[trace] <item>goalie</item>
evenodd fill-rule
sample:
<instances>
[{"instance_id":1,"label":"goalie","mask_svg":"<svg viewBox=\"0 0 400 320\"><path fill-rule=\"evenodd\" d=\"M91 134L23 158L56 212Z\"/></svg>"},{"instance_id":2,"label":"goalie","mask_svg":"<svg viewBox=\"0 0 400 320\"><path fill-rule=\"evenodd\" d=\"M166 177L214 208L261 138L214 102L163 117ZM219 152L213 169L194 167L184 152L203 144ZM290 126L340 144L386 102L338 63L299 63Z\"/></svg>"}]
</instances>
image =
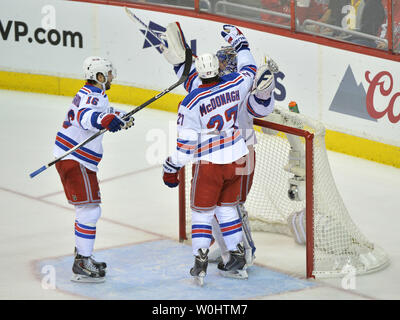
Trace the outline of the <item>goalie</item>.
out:
<instances>
[{"instance_id":1,"label":"goalie","mask_svg":"<svg viewBox=\"0 0 400 320\"><path fill-rule=\"evenodd\" d=\"M244 233L243 239L244 245L246 266L252 265L256 248L252 239L247 213L244 207L247 195L251 188L254 173L255 159L254 145L256 141L253 125L253 118L265 117L272 112L275 103L273 92L275 87L274 72L278 72L278 66L270 59L265 57L261 66L257 69L254 62L238 59L237 56L242 49L248 50L247 41L238 28L227 25L221 34L231 45L220 49L216 55L219 61L218 77L233 73L242 72L254 77L253 85L247 93L247 97L239 106L237 118L237 125L243 137L249 152L245 159L246 164L242 171L240 198L235 208L241 220ZM164 36L168 46L163 46L163 54L167 61L173 65L175 72L179 78L183 70L184 53L186 45L182 30L178 23L170 23ZM209 254L210 261L214 259L224 265L229 261L231 255L224 241L224 225L214 217L212 221L212 235L220 248ZM189 93L198 88L203 83L193 63L188 79L183 85ZM241 277L242 273L232 272L223 274L229 277ZM225 210L224 206L218 206L215 212L221 212ZM262 104L264 108L254 108L258 104Z\"/></svg>"}]
</instances>

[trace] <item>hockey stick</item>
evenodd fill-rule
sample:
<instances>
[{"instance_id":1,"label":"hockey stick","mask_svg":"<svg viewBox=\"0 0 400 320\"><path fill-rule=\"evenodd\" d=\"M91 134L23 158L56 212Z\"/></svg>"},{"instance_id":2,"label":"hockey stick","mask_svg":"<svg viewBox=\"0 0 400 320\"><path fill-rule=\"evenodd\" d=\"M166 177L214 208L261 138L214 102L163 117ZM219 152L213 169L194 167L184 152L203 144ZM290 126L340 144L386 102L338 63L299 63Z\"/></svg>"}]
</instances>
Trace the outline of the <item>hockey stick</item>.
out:
<instances>
[{"instance_id":1,"label":"hockey stick","mask_svg":"<svg viewBox=\"0 0 400 320\"><path fill-rule=\"evenodd\" d=\"M252 251L252 255L254 255L256 248L250 232L248 223L245 219L244 215L240 207L240 205L237 205L236 208L237 211L240 219L242 222L242 227L245 238Z\"/></svg>"},{"instance_id":2,"label":"hockey stick","mask_svg":"<svg viewBox=\"0 0 400 320\"><path fill-rule=\"evenodd\" d=\"M169 92L183 83L188 77L192 63L192 52L190 48L186 48L185 55L185 61L184 70L182 75L177 82L172 85L149 100L134 109L123 116L122 119L126 120L134 114L141 110L147 106L160 98ZM107 129L102 129L90 137L69 150L65 154L43 166L30 174L31 179L56 163L86 144L91 141L98 137L107 131Z\"/></svg>"},{"instance_id":3,"label":"hockey stick","mask_svg":"<svg viewBox=\"0 0 400 320\"><path fill-rule=\"evenodd\" d=\"M164 39L162 39L160 35L151 30L149 26L148 26L138 17L131 11L126 7L125 6L125 10L129 18L134 21L136 20L138 22L143 26L144 26L149 33L150 33L156 38L165 46L167 46L167 45Z\"/></svg>"}]
</instances>

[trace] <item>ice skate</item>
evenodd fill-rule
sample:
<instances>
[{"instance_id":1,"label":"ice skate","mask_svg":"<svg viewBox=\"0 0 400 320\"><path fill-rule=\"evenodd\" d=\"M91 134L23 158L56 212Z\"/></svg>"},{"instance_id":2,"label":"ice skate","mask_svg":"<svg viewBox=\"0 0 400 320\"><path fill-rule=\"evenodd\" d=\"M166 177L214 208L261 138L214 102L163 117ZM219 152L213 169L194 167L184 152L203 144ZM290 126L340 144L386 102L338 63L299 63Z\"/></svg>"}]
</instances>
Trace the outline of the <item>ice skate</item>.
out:
<instances>
[{"instance_id":1,"label":"ice skate","mask_svg":"<svg viewBox=\"0 0 400 320\"><path fill-rule=\"evenodd\" d=\"M107 269L107 264L104 262L99 262L95 260L93 255L89 257L89 258L93 264L99 268L103 269L105 272ZM75 247L74 252L75 257L77 254L77 248Z\"/></svg>"},{"instance_id":2,"label":"ice skate","mask_svg":"<svg viewBox=\"0 0 400 320\"><path fill-rule=\"evenodd\" d=\"M194 267L190 269L190 273L194 278L195 280L198 285L203 286L204 282L204 278L206 275L208 264L208 255L209 249L198 249L198 253L199 253L196 257L195 255L195 260Z\"/></svg>"},{"instance_id":3,"label":"ice skate","mask_svg":"<svg viewBox=\"0 0 400 320\"><path fill-rule=\"evenodd\" d=\"M220 274L225 277L233 278L238 279L248 279L248 275L246 269L247 267L245 257L244 249L242 243L237 244L237 250L233 251L230 251L230 259L225 265L222 262L218 264L218 269L220 270Z\"/></svg>"},{"instance_id":4,"label":"ice skate","mask_svg":"<svg viewBox=\"0 0 400 320\"><path fill-rule=\"evenodd\" d=\"M94 259L94 256L92 256L88 258L92 261L93 264L99 268L105 270L103 271L107 271L107 264L104 262L99 262Z\"/></svg>"},{"instance_id":5,"label":"ice skate","mask_svg":"<svg viewBox=\"0 0 400 320\"><path fill-rule=\"evenodd\" d=\"M77 282L87 282L91 283L93 282L97 283L105 281L105 273L104 269L93 263L94 260L90 257L86 257L76 254L74 262L72 269L73 273L71 280Z\"/></svg>"}]
</instances>

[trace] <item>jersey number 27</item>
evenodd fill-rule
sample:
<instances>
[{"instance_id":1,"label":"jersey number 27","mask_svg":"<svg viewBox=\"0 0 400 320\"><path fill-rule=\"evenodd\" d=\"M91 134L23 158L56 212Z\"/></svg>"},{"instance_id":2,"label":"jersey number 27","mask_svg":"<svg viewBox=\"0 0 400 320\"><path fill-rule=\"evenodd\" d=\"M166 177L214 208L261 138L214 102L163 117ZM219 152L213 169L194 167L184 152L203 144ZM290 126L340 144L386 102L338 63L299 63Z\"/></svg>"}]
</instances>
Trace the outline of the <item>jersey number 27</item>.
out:
<instances>
[{"instance_id":1,"label":"jersey number 27","mask_svg":"<svg viewBox=\"0 0 400 320\"><path fill-rule=\"evenodd\" d=\"M207 124L207 128L210 129L215 129L219 131L220 131L224 128L225 122L228 122L232 120L233 117L233 124L231 127L236 123L238 111L238 105L236 105L226 110L224 114L225 118L225 121L223 115L219 114L212 116Z\"/></svg>"}]
</instances>

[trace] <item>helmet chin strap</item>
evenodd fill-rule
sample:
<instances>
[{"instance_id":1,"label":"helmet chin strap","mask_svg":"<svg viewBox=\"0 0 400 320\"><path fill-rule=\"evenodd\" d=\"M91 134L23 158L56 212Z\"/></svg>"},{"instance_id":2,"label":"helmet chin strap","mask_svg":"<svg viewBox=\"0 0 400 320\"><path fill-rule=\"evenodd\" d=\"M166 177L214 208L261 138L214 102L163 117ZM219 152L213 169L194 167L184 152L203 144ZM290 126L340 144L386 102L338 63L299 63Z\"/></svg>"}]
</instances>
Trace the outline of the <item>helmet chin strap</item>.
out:
<instances>
[{"instance_id":1,"label":"helmet chin strap","mask_svg":"<svg viewBox=\"0 0 400 320\"><path fill-rule=\"evenodd\" d=\"M105 91L106 91L105 84L106 84L108 80L108 76L104 75L103 75L105 79L105 80L104 82L100 82L100 81L96 79L96 82L100 84L102 86L102 90Z\"/></svg>"}]
</instances>

